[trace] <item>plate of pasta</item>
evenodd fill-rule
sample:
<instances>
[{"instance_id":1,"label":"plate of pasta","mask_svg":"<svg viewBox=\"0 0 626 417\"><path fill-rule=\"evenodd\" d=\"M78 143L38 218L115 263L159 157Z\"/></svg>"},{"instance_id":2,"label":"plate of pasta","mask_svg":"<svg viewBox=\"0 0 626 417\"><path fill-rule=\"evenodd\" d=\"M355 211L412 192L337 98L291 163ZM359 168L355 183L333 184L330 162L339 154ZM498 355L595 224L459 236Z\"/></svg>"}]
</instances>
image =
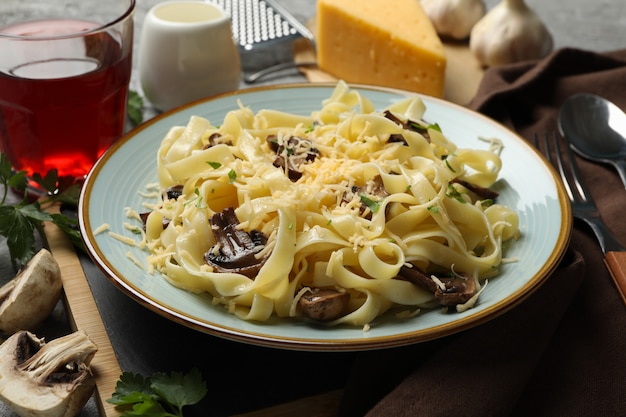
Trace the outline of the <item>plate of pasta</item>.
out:
<instances>
[{"instance_id":1,"label":"plate of pasta","mask_svg":"<svg viewBox=\"0 0 626 417\"><path fill-rule=\"evenodd\" d=\"M130 297L165 317L202 332L247 343L296 350L363 350L400 346L446 336L481 324L516 306L541 285L557 265L569 241L572 218L567 198L551 167L527 143L500 124L467 109L442 100L395 90L339 82L335 84L299 84L252 88L199 101L158 116L126 135L103 155L87 177L79 202L79 226L90 256L107 277Z\"/></svg>"}]
</instances>

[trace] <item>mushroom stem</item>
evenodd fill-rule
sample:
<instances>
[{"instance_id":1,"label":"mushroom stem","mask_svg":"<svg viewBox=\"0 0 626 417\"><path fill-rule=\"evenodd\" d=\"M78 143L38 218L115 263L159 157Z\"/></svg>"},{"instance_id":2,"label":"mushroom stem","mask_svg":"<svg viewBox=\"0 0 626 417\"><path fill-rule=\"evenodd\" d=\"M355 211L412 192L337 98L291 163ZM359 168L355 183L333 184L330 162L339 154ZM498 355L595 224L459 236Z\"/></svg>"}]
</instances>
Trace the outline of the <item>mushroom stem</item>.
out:
<instances>
[{"instance_id":1,"label":"mushroom stem","mask_svg":"<svg viewBox=\"0 0 626 417\"><path fill-rule=\"evenodd\" d=\"M62 370L70 376L63 379L71 379L72 373L76 373L82 365L88 366L97 350L97 346L89 339L86 333L81 331L70 334L61 338L55 339L48 343L43 345L41 349L18 367L22 371L28 373L38 383L43 385L56 378L52 374Z\"/></svg>"},{"instance_id":2,"label":"mushroom stem","mask_svg":"<svg viewBox=\"0 0 626 417\"><path fill-rule=\"evenodd\" d=\"M95 386L95 380L89 368L89 364L98 347L92 342L84 331L79 331L54 340L46 344L44 340L27 331L19 331L0 345L0 399L21 417L73 417L77 415L93 393Z\"/></svg>"}]
</instances>

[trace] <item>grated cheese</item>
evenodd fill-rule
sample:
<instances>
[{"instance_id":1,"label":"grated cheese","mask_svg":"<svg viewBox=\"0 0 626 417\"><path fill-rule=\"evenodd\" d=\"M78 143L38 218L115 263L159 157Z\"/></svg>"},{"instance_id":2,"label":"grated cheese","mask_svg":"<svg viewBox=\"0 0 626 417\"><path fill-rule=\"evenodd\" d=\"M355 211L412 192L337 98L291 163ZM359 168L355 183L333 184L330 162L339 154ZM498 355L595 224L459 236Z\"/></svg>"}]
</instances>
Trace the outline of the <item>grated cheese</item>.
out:
<instances>
[{"instance_id":1,"label":"grated cheese","mask_svg":"<svg viewBox=\"0 0 626 417\"><path fill-rule=\"evenodd\" d=\"M456 311L459 312L464 312L474 307L477 301L478 301L479 295L483 292L489 282L486 279L481 289L469 299L466 303L462 304L458 304L456 307Z\"/></svg>"},{"instance_id":2,"label":"grated cheese","mask_svg":"<svg viewBox=\"0 0 626 417\"><path fill-rule=\"evenodd\" d=\"M133 263L134 264L143 270L146 271L146 269L144 265L129 251L130 252L126 252L126 257L130 259Z\"/></svg>"},{"instance_id":3,"label":"grated cheese","mask_svg":"<svg viewBox=\"0 0 626 417\"><path fill-rule=\"evenodd\" d=\"M110 225L106 223L103 224L99 226L93 231L94 235L97 235L109 230L110 229Z\"/></svg>"},{"instance_id":4,"label":"grated cheese","mask_svg":"<svg viewBox=\"0 0 626 417\"><path fill-rule=\"evenodd\" d=\"M133 239L115 232L109 231L108 234L113 238L121 242L131 246L138 246L138 243Z\"/></svg>"}]
</instances>

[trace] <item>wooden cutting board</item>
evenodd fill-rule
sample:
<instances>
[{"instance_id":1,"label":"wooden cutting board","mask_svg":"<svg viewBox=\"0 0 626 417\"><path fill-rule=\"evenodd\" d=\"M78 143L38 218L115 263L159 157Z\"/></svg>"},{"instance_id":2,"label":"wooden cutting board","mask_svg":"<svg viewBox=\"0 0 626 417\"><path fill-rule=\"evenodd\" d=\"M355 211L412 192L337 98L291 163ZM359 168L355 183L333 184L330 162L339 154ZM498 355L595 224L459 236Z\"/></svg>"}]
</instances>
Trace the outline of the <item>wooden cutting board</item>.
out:
<instances>
[{"instance_id":1,"label":"wooden cutting board","mask_svg":"<svg viewBox=\"0 0 626 417\"><path fill-rule=\"evenodd\" d=\"M90 365L96 381L96 389L94 397L102 417L116 417L120 415L113 405L105 401L114 393L117 381L122 373L120 367L81 264L74 247L61 229L53 223L47 221L44 226L44 230L50 251L60 267L63 285L63 300L72 331L84 330L90 338L99 347ZM59 213L59 209L56 205L47 210Z\"/></svg>"}]
</instances>

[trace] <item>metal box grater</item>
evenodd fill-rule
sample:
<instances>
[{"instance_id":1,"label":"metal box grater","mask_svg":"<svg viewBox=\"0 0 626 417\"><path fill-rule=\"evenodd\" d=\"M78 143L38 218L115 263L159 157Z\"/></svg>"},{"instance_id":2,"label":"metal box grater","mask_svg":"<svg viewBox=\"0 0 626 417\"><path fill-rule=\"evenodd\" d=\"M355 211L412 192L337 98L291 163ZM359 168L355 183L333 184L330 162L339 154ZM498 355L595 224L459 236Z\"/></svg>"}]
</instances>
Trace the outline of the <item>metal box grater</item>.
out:
<instances>
[{"instance_id":1,"label":"metal box grater","mask_svg":"<svg viewBox=\"0 0 626 417\"><path fill-rule=\"evenodd\" d=\"M278 4L271 0L209 0L225 9L231 16L234 35L242 52L256 51L261 48L270 47L276 44L305 37L314 45L313 37L308 29L288 12Z\"/></svg>"}]
</instances>

